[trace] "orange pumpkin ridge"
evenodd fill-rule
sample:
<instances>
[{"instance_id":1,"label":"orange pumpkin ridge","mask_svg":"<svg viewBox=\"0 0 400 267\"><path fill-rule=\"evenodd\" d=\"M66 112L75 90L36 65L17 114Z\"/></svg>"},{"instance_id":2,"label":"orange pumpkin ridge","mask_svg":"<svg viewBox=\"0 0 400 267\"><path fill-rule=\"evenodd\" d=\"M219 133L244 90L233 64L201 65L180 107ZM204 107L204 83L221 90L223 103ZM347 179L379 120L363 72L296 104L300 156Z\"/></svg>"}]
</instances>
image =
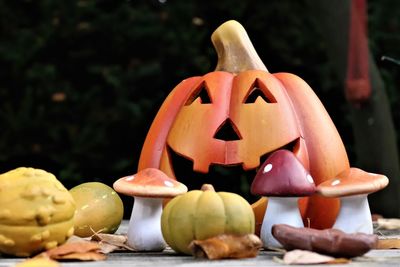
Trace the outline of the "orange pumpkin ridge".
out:
<instances>
[{"instance_id":1,"label":"orange pumpkin ridge","mask_svg":"<svg viewBox=\"0 0 400 267\"><path fill-rule=\"evenodd\" d=\"M286 73L271 74L267 70L254 49L244 29L236 22L231 21L224 24L214 32L212 39L219 58L216 71L208 73L201 77L195 77L185 80L173 89L162 105L151 126L143 146L139 162L139 170L150 167L159 168L171 177L179 180L183 177L176 177L170 153L174 153L193 162L193 172L208 174L210 165L217 165L225 167L242 166L243 171L254 170L261 165L260 158L278 149L289 147L309 171L317 184L329 179L350 167L345 148L335 126L321 102L307 83L295 75ZM309 219L312 228L327 228L332 226L337 215L339 207L338 199L330 199L319 196L313 196L299 200L299 206L306 226ZM263 198L252 205L256 218L256 227L262 222L267 201ZM226 139L218 134L227 125L235 134L234 138Z\"/></svg>"},{"instance_id":2,"label":"orange pumpkin ridge","mask_svg":"<svg viewBox=\"0 0 400 267\"><path fill-rule=\"evenodd\" d=\"M312 89L301 79L295 75L282 73L272 74L262 71L247 71L236 74L218 71L209 73L202 77L197 77L180 84L169 95L152 125L140 159L140 168L151 166L158 168L175 178L174 170L166 146L170 147L177 153L193 161L195 171L207 173L211 163L226 166L242 164L244 170L253 169L259 166L261 156L286 145L294 140L299 140L294 152L309 170L317 184L332 177L349 167L347 156L343 144L331 119ZM304 219L309 218L313 228L326 228L332 226L339 207L338 200L312 196L309 200L302 200L300 206ZM231 120L240 134L240 140L228 141L214 139L215 133L226 119ZM259 97L252 103L244 103L256 80L261 93L275 99L270 104ZM201 83L205 86L210 98L211 104L202 104L200 100L188 101L197 94Z\"/></svg>"},{"instance_id":3,"label":"orange pumpkin ridge","mask_svg":"<svg viewBox=\"0 0 400 267\"><path fill-rule=\"evenodd\" d=\"M310 165L309 170L317 185L322 182L335 176L344 170L350 168L347 155L344 145L336 128L325 108L312 89L302 79L295 75L287 73L278 73L274 75L281 81L293 103L293 107L298 117L307 149ZM309 218L313 228L328 228L332 226L339 209L339 200L332 198L325 198L318 196L312 196L310 198L303 218Z\"/></svg>"},{"instance_id":4,"label":"orange pumpkin ridge","mask_svg":"<svg viewBox=\"0 0 400 267\"><path fill-rule=\"evenodd\" d=\"M140 170L151 167L156 168L160 167L161 156L165 148L165 145L169 130L176 116L184 102L190 92L186 92L185 88L189 88L198 81L201 77L192 77L184 80L180 83L172 90L163 103L158 112L151 125L142 148L138 166L138 170ZM171 176L169 172L167 174Z\"/></svg>"}]
</instances>

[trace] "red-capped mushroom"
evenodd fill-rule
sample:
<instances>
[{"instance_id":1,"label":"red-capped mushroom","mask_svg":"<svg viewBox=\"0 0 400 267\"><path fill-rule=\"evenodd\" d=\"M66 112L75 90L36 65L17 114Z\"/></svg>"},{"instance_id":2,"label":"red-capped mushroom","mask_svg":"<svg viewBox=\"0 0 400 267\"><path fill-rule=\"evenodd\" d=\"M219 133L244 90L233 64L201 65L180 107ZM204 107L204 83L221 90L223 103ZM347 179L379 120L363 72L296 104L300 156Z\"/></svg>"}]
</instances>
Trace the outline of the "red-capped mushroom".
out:
<instances>
[{"instance_id":1,"label":"red-capped mushroom","mask_svg":"<svg viewBox=\"0 0 400 267\"><path fill-rule=\"evenodd\" d=\"M296 227L302 227L304 226L298 206L298 197L312 195L315 191L315 184L312 177L293 153L287 150L281 149L273 153L261 166L255 177L251 186L251 191L253 195L269 196L268 205L261 228L260 235L265 247L281 247L281 245L272 235L271 230L273 225L284 223Z\"/></svg>"},{"instance_id":2,"label":"red-capped mushroom","mask_svg":"<svg viewBox=\"0 0 400 267\"><path fill-rule=\"evenodd\" d=\"M353 233L358 232L372 234L373 230L372 218L367 197L371 193L378 191L386 187L389 181L386 176L379 174L369 173L357 168L349 168L341 173L336 177L319 184L316 191L323 196L328 197L340 197L341 203L340 211L332 228L339 229L347 233Z\"/></svg>"},{"instance_id":3,"label":"red-capped mushroom","mask_svg":"<svg viewBox=\"0 0 400 267\"><path fill-rule=\"evenodd\" d=\"M170 178L160 170L153 168L148 168L140 171L136 174L120 178L113 185L114 189L119 193L134 197L134 202L128 228L128 245L139 251L160 251L164 249L166 245L161 232L161 219L163 198L169 198L187 192L187 187L183 184Z\"/></svg>"}]
</instances>

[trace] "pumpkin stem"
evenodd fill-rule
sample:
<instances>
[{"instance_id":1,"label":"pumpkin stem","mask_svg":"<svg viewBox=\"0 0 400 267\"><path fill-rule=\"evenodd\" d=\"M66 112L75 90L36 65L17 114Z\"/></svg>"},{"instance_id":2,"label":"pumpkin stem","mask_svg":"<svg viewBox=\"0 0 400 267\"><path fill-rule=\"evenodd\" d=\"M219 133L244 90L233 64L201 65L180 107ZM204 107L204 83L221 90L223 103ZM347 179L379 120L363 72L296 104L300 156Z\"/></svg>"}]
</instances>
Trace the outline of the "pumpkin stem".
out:
<instances>
[{"instance_id":1,"label":"pumpkin stem","mask_svg":"<svg viewBox=\"0 0 400 267\"><path fill-rule=\"evenodd\" d=\"M215 192L215 191L214 187L210 184L203 184L201 188L202 191L211 191Z\"/></svg>"},{"instance_id":2,"label":"pumpkin stem","mask_svg":"<svg viewBox=\"0 0 400 267\"><path fill-rule=\"evenodd\" d=\"M234 20L229 20L218 27L211 36L211 39L218 56L218 62L215 71L227 71L233 73L238 73L247 70L261 70L268 71L266 67L258 55L245 29L241 24Z\"/></svg>"}]
</instances>

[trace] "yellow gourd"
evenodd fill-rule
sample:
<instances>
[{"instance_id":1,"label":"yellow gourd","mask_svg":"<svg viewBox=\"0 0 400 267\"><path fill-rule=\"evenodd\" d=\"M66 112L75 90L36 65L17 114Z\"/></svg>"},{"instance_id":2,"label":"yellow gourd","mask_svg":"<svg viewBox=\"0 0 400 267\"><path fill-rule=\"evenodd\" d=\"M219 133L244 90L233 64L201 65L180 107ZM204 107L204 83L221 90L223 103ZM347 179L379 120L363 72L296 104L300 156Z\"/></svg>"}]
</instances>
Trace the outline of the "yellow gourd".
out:
<instances>
[{"instance_id":1,"label":"yellow gourd","mask_svg":"<svg viewBox=\"0 0 400 267\"><path fill-rule=\"evenodd\" d=\"M221 234L245 234L254 233L255 223L255 219L253 211L249 203L242 196L228 192L215 192L211 185L203 185L202 190L192 190L185 194L173 198L165 207L163 211L161 220L163 237L170 247L178 253L191 254L188 246L192 240L203 240Z\"/></svg>"},{"instance_id":2,"label":"yellow gourd","mask_svg":"<svg viewBox=\"0 0 400 267\"><path fill-rule=\"evenodd\" d=\"M54 175L43 170L38 169L21 167L0 175L0 253L24 257L34 254L46 249L51 249L65 242L73 233L75 207L75 203L71 195L65 187L58 181Z\"/></svg>"}]
</instances>

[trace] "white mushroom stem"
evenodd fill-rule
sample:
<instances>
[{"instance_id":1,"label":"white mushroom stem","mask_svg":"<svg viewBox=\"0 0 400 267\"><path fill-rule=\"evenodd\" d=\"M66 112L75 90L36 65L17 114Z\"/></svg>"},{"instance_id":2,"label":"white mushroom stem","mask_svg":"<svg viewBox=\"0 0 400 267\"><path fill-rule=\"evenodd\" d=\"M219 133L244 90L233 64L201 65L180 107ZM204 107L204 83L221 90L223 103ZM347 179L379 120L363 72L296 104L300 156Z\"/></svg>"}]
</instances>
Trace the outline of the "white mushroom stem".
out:
<instances>
[{"instance_id":1,"label":"white mushroom stem","mask_svg":"<svg viewBox=\"0 0 400 267\"><path fill-rule=\"evenodd\" d=\"M272 226L276 224L287 224L296 227L304 227L300 212L298 208L298 197L269 197L266 211L262 225L260 235L264 245L264 248L273 247L283 247L273 236L271 232Z\"/></svg>"},{"instance_id":2,"label":"white mushroom stem","mask_svg":"<svg viewBox=\"0 0 400 267\"><path fill-rule=\"evenodd\" d=\"M373 234L373 226L372 221L367 195L363 194L364 195L358 195L345 197L341 197L341 205L339 213L336 219L335 223L332 228L338 229L343 231L347 233L354 233L359 232L369 234Z\"/></svg>"},{"instance_id":3,"label":"white mushroom stem","mask_svg":"<svg viewBox=\"0 0 400 267\"><path fill-rule=\"evenodd\" d=\"M167 246L162 235L161 228L162 198L154 198L134 197L134 203L128 228L128 239L127 241L128 245L137 250L142 251L161 251Z\"/></svg>"}]
</instances>

